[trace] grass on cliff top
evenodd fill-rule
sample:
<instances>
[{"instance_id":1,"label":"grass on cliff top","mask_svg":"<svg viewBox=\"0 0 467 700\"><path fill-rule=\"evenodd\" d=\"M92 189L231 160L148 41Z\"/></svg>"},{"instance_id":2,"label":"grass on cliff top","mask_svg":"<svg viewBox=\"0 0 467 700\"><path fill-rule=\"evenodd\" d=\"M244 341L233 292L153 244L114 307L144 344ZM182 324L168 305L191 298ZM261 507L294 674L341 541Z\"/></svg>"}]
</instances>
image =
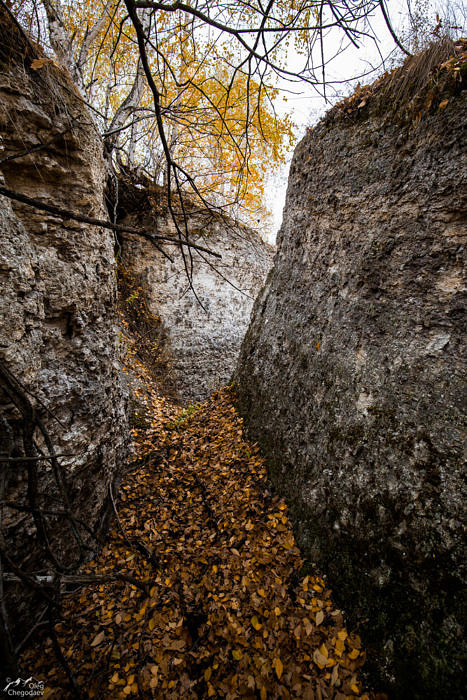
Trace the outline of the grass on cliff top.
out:
<instances>
[{"instance_id":1,"label":"grass on cliff top","mask_svg":"<svg viewBox=\"0 0 467 700\"><path fill-rule=\"evenodd\" d=\"M381 116L398 123L418 123L424 116L444 110L452 99L464 91L467 83L467 39L462 38L455 42L446 37L433 43L423 51L407 58L402 65L384 74L372 84L363 86L359 84L352 95L332 107L323 119L323 123L328 125L338 122L355 122L373 116Z\"/></svg>"},{"instance_id":2,"label":"grass on cliff top","mask_svg":"<svg viewBox=\"0 0 467 700\"><path fill-rule=\"evenodd\" d=\"M145 411L151 415L150 428L134 432L139 461L122 483L118 508L122 527L115 526L99 556L84 568L90 574L126 573L145 583L147 593L126 582L113 582L80 588L66 598L62 621L55 626L63 652L79 685L92 698L278 698L319 700L375 697L365 692L359 674L366 657L359 637L345 628L342 613L334 608L331 595L322 577L301 575L303 561L296 545L284 502L268 491L266 469L256 446L244 440L242 422L234 409L229 389L219 392L188 415L181 415L181 408L150 392ZM46 635L24 654L22 661L28 672L46 681L45 699L69 697L67 680Z\"/></svg>"}]
</instances>

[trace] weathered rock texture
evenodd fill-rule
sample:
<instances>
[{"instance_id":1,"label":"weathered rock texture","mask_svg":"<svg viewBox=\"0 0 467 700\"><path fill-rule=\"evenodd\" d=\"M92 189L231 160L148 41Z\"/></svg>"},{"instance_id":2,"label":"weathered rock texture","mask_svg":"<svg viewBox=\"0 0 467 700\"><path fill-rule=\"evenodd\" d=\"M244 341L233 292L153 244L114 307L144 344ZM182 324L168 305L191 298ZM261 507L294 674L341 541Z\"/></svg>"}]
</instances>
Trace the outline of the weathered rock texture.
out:
<instances>
[{"instance_id":1,"label":"weathered rock texture","mask_svg":"<svg viewBox=\"0 0 467 700\"><path fill-rule=\"evenodd\" d=\"M109 231L57 217L13 202L3 197L0 201L0 360L22 382L48 431L56 452L77 454L73 459L62 459L75 512L92 528L98 527L108 488L125 454L125 401L121 386L117 361L116 292L113 234ZM33 70L31 63L38 55L3 9L1 13L0 80L0 132L2 151L0 168L5 186L37 199L88 215L105 218L104 203L105 173L102 143L86 109L66 75L47 61ZM9 397L0 386L0 404L6 432L14 436L13 456L21 456L20 442L22 425ZM7 494L21 501L26 477L25 465L9 469ZM54 544L66 550L71 547L70 529L62 522L51 523ZM43 461L40 468L39 492L54 498L50 470ZM56 510L64 506L54 501Z\"/></svg>"},{"instance_id":2,"label":"weathered rock texture","mask_svg":"<svg viewBox=\"0 0 467 700\"><path fill-rule=\"evenodd\" d=\"M250 327L241 350L237 374L240 407L252 436L260 441L269 459L271 479L279 491L289 497L301 546L328 576L336 595L356 621L364 618L369 655L380 659L379 668L397 698L456 698L462 696L461 590L464 584L462 443L463 433L463 260L466 230L465 193L465 91L438 109L437 102L417 120L403 124L371 111L351 119L325 120L306 135L294 153L275 265L255 305Z\"/></svg>"},{"instance_id":3,"label":"weathered rock texture","mask_svg":"<svg viewBox=\"0 0 467 700\"><path fill-rule=\"evenodd\" d=\"M169 248L175 262L170 262L147 241L133 236L123 238L121 258L126 270L143 289L150 311L161 319L161 350L166 357L170 371L164 382L182 402L201 400L230 381L242 340L248 325L253 302L264 281L272 263L273 248L262 241L254 231L236 224L229 218L190 210L188 218L190 241L222 254L221 260L193 250L193 291L189 286L183 260L177 247ZM161 211L155 216L147 215L130 216L123 220L125 224L142 225L149 233L156 228L158 234L172 236L177 232L167 211Z\"/></svg>"}]
</instances>

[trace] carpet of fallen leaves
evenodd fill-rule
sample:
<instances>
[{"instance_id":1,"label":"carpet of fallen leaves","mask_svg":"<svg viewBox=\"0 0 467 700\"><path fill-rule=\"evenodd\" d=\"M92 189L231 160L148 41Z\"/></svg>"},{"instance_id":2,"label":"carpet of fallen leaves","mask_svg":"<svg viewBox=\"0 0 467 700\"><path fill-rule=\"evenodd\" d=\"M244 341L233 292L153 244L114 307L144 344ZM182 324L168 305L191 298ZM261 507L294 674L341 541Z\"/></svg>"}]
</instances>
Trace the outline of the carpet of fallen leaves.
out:
<instances>
[{"instance_id":1,"label":"carpet of fallen leaves","mask_svg":"<svg viewBox=\"0 0 467 700\"><path fill-rule=\"evenodd\" d=\"M321 577L301 574L303 562L295 542L285 503L268 490L265 466L257 447L244 439L242 423L233 406L231 390L225 389L200 406L182 409L155 395L150 396L151 427L135 431L140 463L122 482L118 507L121 524L116 524L99 556L83 570L92 575L124 573L143 581L147 592L122 581L83 587L66 597L63 619L56 628L61 646L78 684L93 698L292 698L313 700L375 697L364 693L358 671L366 658L358 636L347 631L341 611L334 609L330 593ZM68 698L68 680L54 656L51 643L44 637L23 655L23 665L48 684L44 698Z\"/></svg>"}]
</instances>

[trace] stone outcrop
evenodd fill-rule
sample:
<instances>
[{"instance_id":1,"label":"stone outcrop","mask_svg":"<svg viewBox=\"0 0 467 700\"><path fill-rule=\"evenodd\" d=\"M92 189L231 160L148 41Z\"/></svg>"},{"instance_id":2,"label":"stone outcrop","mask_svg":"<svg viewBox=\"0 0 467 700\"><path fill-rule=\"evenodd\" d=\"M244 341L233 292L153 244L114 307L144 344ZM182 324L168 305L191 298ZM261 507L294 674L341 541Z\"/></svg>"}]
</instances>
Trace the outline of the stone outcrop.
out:
<instances>
[{"instance_id":1,"label":"stone outcrop","mask_svg":"<svg viewBox=\"0 0 467 700\"><path fill-rule=\"evenodd\" d=\"M257 233L236 223L229 217L197 211L189 206L187 226L191 242L221 254L221 260L193 249L192 290L189 285L182 256L176 245L169 248L173 261L167 260L149 241L133 236L124 236L121 251L121 259L125 269L144 292L150 311L160 319L161 349L170 368L165 382L176 398L184 402L202 401L213 391L225 385L230 381L242 340L247 328L253 303L272 264L273 248L262 241ZM176 237L176 228L164 206L155 215L141 207L138 214L128 216L121 221L126 225L142 226L149 232L156 230L159 235ZM185 250L189 268L191 262Z\"/></svg>"},{"instance_id":2,"label":"stone outcrop","mask_svg":"<svg viewBox=\"0 0 467 700\"><path fill-rule=\"evenodd\" d=\"M309 131L295 150L274 268L256 302L240 357L236 376L240 408L251 436L259 441L268 456L273 485L289 499L300 545L328 576L336 596L356 622L362 623L369 655L379 660L379 689L387 683L397 698L462 698L462 665L461 592L464 584L462 440L465 435L463 367L464 297L463 262L466 230L465 189L465 98L461 77L462 68L454 74L455 90L436 96L426 90L413 117L400 119L388 112L394 100L357 96Z\"/></svg>"},{"instance_id":3,"label":"stone outcrop","mask_svg":"<svg viewBox=\"0 0 467 700\"><path fill-rule=\"evenodd\" d=\"M126 455L126 403L120 381L117 353L116 286L113 232L56 216L0 197L0 361L20 381L47 430L57 453L77 455L62 460L74 510L92 530L99 527L109 486ZM1 12L0 79L0 135L2 148L0 168L3 185L44 202L94 217L107 218L104 206L105 169L102 142L87 110L65 73L36 51L3 8ZM11 395L0 385L1 433L11 457L22 457L22 421ZM7 498L21 500L24 494L27 465L15 462L7 473ZM50 468L42 461L38 486L40 503L49 497L58 509ZM70 550L72 537L66 522L50 522L52 542L60 550ZM15 532L15 511L8 520L11 534Z\"/></svg>"}]
</instances>

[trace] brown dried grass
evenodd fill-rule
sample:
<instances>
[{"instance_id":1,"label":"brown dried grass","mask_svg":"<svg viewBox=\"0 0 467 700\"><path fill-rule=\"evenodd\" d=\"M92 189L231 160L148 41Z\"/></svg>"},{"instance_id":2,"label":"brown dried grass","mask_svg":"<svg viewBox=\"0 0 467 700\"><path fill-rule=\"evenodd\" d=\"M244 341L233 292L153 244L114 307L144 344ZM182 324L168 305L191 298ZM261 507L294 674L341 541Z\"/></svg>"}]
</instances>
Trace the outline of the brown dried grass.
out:
<instances>
[{"instance_id":1,"label":"brown dried grass","mask_svg":"<svg viewBox=\"0 0 467 700\"><path fill-rule=\"evenodd\" d=\"M389 75L382 85L381 97L390 99L396 106L406 102L425 89L430 83L433 71L455 54L455 44L453 40L446 36L433 42L424 50L407 58L402 65Z\"/></svg>"},{"instance_id":2,"label":"brown dried grass","mask_svg":"<svg viewBox=\"0 0 467 700\"><path fill-rule=\"evenodd\" d=\"M420 120L425 115L445 106L451 97L457 95L464 90L466 85L467 39L459 39L456 43L448 37L443 37L431 43L425 50L407 58L401 66L383 75L370 85L358 86L352 95L334 106L324 117L323 122L326 126L336 122L351 122L362 121L372 116L402 124Z\"/></svg>"}]
</instances>

